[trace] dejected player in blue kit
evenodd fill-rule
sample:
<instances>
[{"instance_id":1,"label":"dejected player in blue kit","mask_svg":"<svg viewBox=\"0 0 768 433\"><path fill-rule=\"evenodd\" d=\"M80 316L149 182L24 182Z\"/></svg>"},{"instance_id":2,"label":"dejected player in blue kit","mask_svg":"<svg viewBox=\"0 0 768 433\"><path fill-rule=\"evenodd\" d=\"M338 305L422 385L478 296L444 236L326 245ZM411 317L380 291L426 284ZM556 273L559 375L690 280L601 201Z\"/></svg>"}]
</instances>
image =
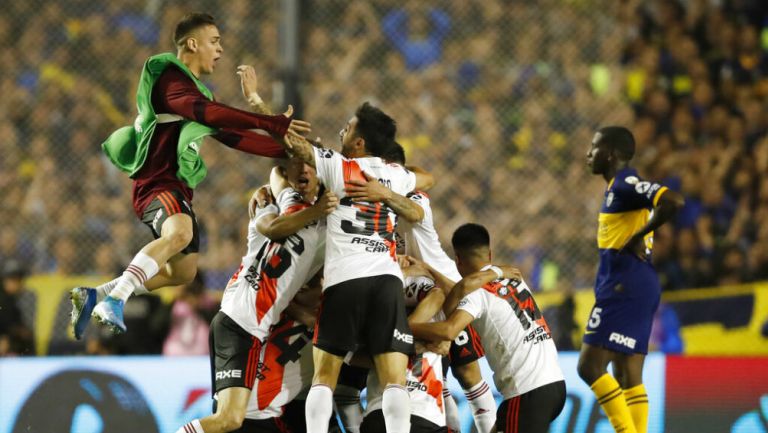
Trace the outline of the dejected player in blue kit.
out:
<instances>
[{"instance_id":1,"label":"dejected player in blue kit","mask_svg":"<svg viewBox=\"0 0 768 433\"><path fill-rule=\"evenodd\" d=\"M685 201L681 195L657 183L642 180L635 169L629 166L635 151L635 142L632 133L624 127L612 126L601 128L594 137L586 159L592 173L603 177L608 184L599 216L599 224L597 237L600 259L594 291L596 300L587 324L578 366L578 374L591 388L616 432L633 433L645 433L647 429L648 397L642 381L643 364L647 350L653 317L659 303L661 287L650 259L653 241L653 231L672 218ZM608 363L613 363L613 376L607 372Z\"/></svg>"}]
</instances>

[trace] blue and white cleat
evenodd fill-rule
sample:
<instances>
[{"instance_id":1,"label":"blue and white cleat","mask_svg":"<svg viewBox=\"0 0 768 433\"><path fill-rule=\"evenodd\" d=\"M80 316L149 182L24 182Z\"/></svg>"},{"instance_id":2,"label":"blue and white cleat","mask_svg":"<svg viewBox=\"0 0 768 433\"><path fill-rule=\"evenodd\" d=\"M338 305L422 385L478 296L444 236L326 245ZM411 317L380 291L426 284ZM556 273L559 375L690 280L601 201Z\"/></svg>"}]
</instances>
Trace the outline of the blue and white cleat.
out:
<instances>
[{"instance_id":1,"label":"blue and white cleat","mask_svg":"<svg viewBox=\"0 0 768 433\"><path fill-rule=\"evenodd\" d=\"M113 333L117 334L126 332L126 327L123 318L123 313L124 301L107 295L102 301L97 304L93 311L92 316L94 318L100 323L109 327Z\"/></svg>"},{"instance_id":2,"label":"blue and white cleat","mask_svg":"<svg viewBox=\"0 0 768 433\"><path fill-rule=\"evenodd\" d=\"M76 287L70 291L70 299L72 304L71 321L74 331L75 338L80 340L88 325L91 317L92 312L97 303L97 294L96 289L87 287Z\"/></svg>"}]
</instances>

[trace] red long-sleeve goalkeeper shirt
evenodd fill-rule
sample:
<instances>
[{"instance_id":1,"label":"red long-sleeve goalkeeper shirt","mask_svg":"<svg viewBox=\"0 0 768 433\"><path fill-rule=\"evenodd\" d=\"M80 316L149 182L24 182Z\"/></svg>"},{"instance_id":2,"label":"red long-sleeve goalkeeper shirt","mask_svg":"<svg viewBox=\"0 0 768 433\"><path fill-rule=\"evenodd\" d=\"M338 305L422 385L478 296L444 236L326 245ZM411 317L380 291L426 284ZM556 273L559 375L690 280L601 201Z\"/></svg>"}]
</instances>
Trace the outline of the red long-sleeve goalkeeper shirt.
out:
<instances>
[{"instance_id":1,"label":"red long-sleeve goalkeeper shirt","mask_svg":"<svg viewBox=\"0 0 768 433\"><path fill-rule=\"evenodd\" d=\"M262 129L280 136L284 135L291 120L283 116L269 116L246 112L207 99L197 88L194 82L174 66L169 66L161 75L153 88L152 102L155 112L173 114L222 130L212 136L226 145L247 153L270 157L284 157L285 153L281 145L268 136L259 134L247 129ZM137 215L140 219L144 210L158 193L175 189L181 191L187 201L191 202L194 191L175 175L178 169L177 156L177 146L182 122L157 124L149 146L148 154L143 167L134 175L133 194L133 206Z\"/></svg>"}]
</instances>

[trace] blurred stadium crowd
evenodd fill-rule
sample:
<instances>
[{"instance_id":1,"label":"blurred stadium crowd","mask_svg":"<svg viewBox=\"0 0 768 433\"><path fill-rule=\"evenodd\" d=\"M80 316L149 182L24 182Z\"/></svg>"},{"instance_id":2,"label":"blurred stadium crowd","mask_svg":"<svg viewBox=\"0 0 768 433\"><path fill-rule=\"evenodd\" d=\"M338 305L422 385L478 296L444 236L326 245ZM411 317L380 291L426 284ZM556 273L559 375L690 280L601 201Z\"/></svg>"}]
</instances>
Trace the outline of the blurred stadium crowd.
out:
<instances>
[{"instance_id":1,"label":"blurred stadium crowd","mask_svg":"<svg viewBox=\"0 0 768 433\"><path fill-rule=\"evenodd\" d=\"M520 265L532 286L545 290L590 289L597 260L594 231L605 182L589 174L584 162L593 131L600 125L623 124L634 131L638 145L635 164L642 175L682 191L688 200L675 225L666 226L656 234L654 257L665 290L731 284L768 278L768 3L755 0L622 1L599 0L481 1L448 0L423 2L315 0L301 11L300 101L291 101L327 145L336 146L337 133L358 104L368 99L394 115L410 162L431 170L439 180L431 194L436 222L444 240L461 223L478 220L492 231L496 258ZM109 164L98 146L115 127L131 123L135 114L135 86L144 60L155 52L170 51L172 26L186 11L203 10L215 15L223 35L224 56L209 82L219 100L245 108L234 68L243 62L257 67L264 99L278 98L283 92L278 82L287 73L279 63L279 1L63 0L9 2L0 18L0 95L0 264L15 263L27 274L112 276L118 274L150 234L132 215L130 179ZM201 264L204 288L221 289L235 268L243 251L249 191L266 181L272 161L245 156L212 141L202 151L211 174L196 191L195 207L203 228ZM18 297L5 291L0 302L11 306Z\"/></svg>"}]
</instances>

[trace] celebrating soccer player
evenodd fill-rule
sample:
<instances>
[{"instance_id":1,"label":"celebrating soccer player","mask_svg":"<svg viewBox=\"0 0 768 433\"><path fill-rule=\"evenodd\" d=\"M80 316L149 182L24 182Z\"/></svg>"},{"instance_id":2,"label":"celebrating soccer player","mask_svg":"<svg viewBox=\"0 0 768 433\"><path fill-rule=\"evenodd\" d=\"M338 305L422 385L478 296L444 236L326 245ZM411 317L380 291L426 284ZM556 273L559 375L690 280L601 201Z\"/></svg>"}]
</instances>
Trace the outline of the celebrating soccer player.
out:
<instances>
[{"instance_id":1,"label":"celebrating soccer player","mask_svg":"<svg viewBox=\"0 0 768 433\"><path fill-rule=\"evenodd\" d=\"M81 338L91 315L117 332L124 332L123 307L130 294L167 286L184 284L192 280L197 271L199 240L198 226L192 206L193 189L205 178L207 170L199 154L202 138L211 136L229 146L244 152L265 156L278 157L284 154L282 147L271 138L248 130L263 129L279 137L309 132L309 124L283 115L272 116L250 113L215 102L210 91L200 80L201 75L211 74L223 52L220 34L212 16L195 12L186 16L177 24L173 38L178 52L154 55L146 61L139 82L137 96L138 115L133 126L124 127L113 133L103 145L103 149L115 165L128 173L133 180L133 203L136 214L151 230L155 240L146 245L134 258L120 277L96 288L77 287L71 291L73 307L72 320L75 336Z\"/></svg>"}]
</instances>

